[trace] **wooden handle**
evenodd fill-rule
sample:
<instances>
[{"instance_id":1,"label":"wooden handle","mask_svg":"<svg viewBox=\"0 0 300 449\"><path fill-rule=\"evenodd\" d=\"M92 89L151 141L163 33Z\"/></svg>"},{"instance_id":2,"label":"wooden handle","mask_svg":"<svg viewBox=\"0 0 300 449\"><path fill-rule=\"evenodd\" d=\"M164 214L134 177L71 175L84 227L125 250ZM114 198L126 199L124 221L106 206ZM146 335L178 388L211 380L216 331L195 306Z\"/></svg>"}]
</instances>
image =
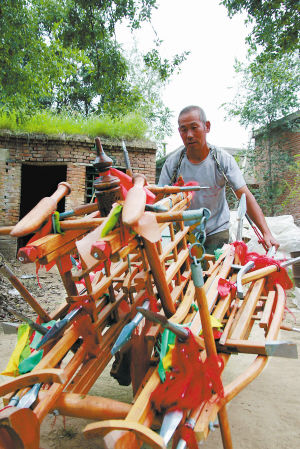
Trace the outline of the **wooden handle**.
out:
<instances>
[{"instance_id":1,"label":"wooden handle","mask_svg":"<svg viewBox=\"0 0 300 449\"><path fill-rule=\"evenodd\" d=\"M58 184L58 188L57 189L50 197L52 199L57 202L56 203L56 204L65 196L69 195L69 194L71 191L71 187L69 183L65 182L62 182Z\"/></svg>"},{"instance_id":2,"label":"wooden handle","mask_svg":"<svg viewBox=\"0 0 300 449\"><path fill-rule=\"evenodd\" d=\"M9 235L13 229L13 226L1 226L0 229L0 235Z\"/></svg>"},{"instance_id":3,"label":"wooden handle","mask_svg":"<svg viewBox=\"0 0 300 449\"><path fill-rule=\"evenodd\" d=\"M20 237L32 233L40 228L44 222L55 210L57 206L58 201L64 196L70 193L71 189L69 184L65 182L61 182L58 186L57 190L50 197L46 197L41 200L35 207L16 224L10 234L15 237Z\"/></svg>"},{"instance_id":4,"label":"wooden handle","mask_svg":"<svg viewBox=\"0 0 300 449\"><path fill-rule=\"evenodd\" d=\"M133 182L134 184L132 188L128 191L123 208L122 214L122 218L123 222L127 225L131 225L137 222L144 212L146 203L146 192L144 191L145 177L142 175L135 175Z\"/></svg>"},{"instance_id":5,"label":"wooden handle","mask_svg":"<svg viewBox=\"0 0 300 449\"><path fill-rule=\"evenodd\" d=\"M80 206L75 207L73 210L75 216L81 216L79 215L89 214L93 212L98 210L98 206L97 203L87 203L89 204L84 204Z\"/></svg>"}]
</instances>

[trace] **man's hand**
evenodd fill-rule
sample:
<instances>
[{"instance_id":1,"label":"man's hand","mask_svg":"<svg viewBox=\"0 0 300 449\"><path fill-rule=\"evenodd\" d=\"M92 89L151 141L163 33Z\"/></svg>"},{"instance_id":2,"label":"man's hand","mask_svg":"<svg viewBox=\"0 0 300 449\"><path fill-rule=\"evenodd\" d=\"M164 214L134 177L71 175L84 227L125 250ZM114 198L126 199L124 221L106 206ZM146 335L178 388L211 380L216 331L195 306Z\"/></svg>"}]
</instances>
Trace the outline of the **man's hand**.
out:
<instances>
[{"instance_id":1,"label":"man's hand","mask_svg":"<svg viewBox=\"0 0 300 449\"><path fill-rule=\"evenodd\" d=\"M266 233L268 234L263 234L263 237L265 241L268 248L271 248L273 245L276 249L276 250L278 249L280 245L279 242L275 239L271 233Z\"/></svg>"},{"instance_id":2,"label":"man's hand","mask_svg":"<svg viewBox=\"0 0 300 449\"><path fill-rule=\"evenodd\" d=\"M246 196L247 206L247 212L250 217L254 222L261 232L262 236L265 241L268 248L275 246L276 251L280 245L273 236L267 224L264 216L261 209L253 195L250 191L247 186L243 186L243 187L235 191L235 193L239 199L244 192Z\"/></svg>"}]
</instances>

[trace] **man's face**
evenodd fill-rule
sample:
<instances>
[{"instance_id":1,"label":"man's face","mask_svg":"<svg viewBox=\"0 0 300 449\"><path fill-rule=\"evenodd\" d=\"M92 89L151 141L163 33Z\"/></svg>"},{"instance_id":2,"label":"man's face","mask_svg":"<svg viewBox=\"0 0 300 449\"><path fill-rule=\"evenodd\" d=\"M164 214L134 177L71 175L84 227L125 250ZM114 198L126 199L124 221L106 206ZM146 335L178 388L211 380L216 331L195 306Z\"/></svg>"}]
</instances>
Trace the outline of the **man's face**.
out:
<instances>
[{"instance_id":1,"label":"man's face","mask_svg":"<svg viewBox=\"0 0 300 449\"><path fill-rule=\"evenodd\" d=\"M202 122L199 117L199 113L197 110L193 110L180 116L179 121L179 127L178 129L183 142L187 150L199 150L203 149L206 144L206 135L210 129L210 122Z\"/></svg>"}]
</instances>

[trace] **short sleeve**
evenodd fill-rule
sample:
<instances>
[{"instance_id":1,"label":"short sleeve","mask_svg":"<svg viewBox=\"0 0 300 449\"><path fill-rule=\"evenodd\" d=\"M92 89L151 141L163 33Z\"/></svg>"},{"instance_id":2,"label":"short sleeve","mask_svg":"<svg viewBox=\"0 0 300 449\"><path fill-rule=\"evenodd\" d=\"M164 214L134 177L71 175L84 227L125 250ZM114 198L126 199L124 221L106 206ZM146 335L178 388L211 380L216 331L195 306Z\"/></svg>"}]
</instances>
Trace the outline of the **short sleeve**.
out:
<instances>
[{"instance_id":1,"label":"short sleeve","mask_svg":"<svg viewBox=\"0 0 300 449\"><path fill-rule=\"evenodd\" d=\"M229 155L227 157L227 161L225 170L224 170L227 177L230 183L235 191L246 185L246 182L242 173L236 161L233 156Z\"/></svg>"},{"instance_id":2,"label":"short sleeve","mask_svg":"<svg viewBox=\"0 0 300 449\"><path fill-rule=\"evenodd\" d=\"M166 160L162 168L158 183L159 187L160 186L168 185L170 183L171 177L170 169L169 165L170 165L168 160Z\"/></svg>"}]
</instances>

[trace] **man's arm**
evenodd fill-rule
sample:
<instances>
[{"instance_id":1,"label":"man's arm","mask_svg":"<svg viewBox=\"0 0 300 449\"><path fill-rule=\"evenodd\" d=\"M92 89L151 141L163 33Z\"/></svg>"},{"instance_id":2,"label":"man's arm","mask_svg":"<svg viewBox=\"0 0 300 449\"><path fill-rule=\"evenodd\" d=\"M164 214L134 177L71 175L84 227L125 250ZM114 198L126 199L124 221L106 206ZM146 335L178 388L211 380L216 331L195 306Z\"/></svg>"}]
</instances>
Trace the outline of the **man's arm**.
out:
<instances>
[{"instance_id":1,"label":"man's arm","mask_svg":"<svg viewBox=\"0 0 300 449\"><path fill-rule=\"evenodd\" d=\"M268 247L275 246L278 250L279 244L273 236L268 226L262 211L255 198L246 185L235 191L238 198L240 198L243 193L245 193L247 202L247 212L249 216L253 221L262 233L264 239Z\"/></svg>"}]
</instances>

